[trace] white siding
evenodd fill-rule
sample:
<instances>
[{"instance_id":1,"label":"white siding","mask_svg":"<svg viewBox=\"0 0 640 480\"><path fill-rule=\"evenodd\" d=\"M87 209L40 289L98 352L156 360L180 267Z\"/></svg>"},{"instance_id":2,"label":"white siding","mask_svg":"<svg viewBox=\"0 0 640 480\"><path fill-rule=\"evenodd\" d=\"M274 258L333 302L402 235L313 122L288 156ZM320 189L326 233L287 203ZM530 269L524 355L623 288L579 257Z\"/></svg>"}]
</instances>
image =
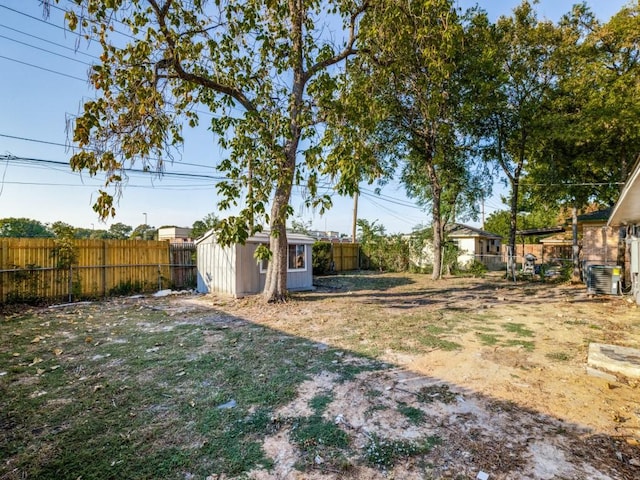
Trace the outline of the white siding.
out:
<instances>
[{"instance_id":1,"label":"white siding","mask_svg":"<svg viewBox=\"0 0 640 480\"><path fill-rule=\"evenodd\" d=\"M225 248L215 243L215 236L211 234L197 242L197 291L203 293L225 293L238 297L263 292L266 278L266 273L260 273L260 268L254 256L254 252L259 244L268 241L268 235L262 233L250 238L247 244ZM306 244L306 269L289 271L287 279L287 288L293 290L311 290L313 286L312 261L312 249L313 239L299 235L293 235L289 243Z\"/></svg>"},{"instance_id":2,"label":"white siding","mask_svg":"<svg viewBox=\"0 0 640 480\"><path fill-rule=\"evenodd\" d=\"M464 266L472 263L475 257L476 249L476 238L472 237L465 238L457 238L457 244L459 249L458 262L459 266Z\"/></svg>"},{"instance_id":3,"label":"white siding","mask_svg":"<svg viewBox=\"0 0 640 480\"><path fill-rule=\"evenodd\" d=\"M235 296L237 292L236 277L236 247L222 247L208 239L197 245L197 265L198 273L197 286L198 292L205 293L217 292L230 294Z\"/></svg>"}]
</instances>

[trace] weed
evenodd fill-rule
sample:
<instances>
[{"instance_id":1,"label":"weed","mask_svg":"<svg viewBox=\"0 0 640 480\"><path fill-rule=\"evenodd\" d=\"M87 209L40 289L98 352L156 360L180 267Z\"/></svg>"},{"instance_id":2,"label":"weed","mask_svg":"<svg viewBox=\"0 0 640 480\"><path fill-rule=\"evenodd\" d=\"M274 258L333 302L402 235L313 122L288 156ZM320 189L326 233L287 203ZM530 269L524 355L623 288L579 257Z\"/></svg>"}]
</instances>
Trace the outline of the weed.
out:
<instances>
[{"instance_id":1,"label":"weed","mask_svg":"<svg viewBox=\"0 0 640 480\"><path fill-rule=\"evenodd\" d=\"M476 332L476 335L480 341L483 345L492 346L497 345L500 340L501 335L497 334L493 334L487 333Z\"/></svg>"},{"instance_id":2,"label":"weed","mask_svg":"<svg viewBox=\"0 0 640 480\"><path fill-rule=\"evenodd\" d=\"M321 416L324 412L328 406L333 400L333 396L326 394L321 394L313 397L309 403L309 405L317 416Z\"/></svg>"},{"instance_id":3,"label":"weed","mask_svg":"<svg viewBox=\"0 0 640 480\"><path fill-rule=\"evenodd\" d=\"M550 352L545 355L548 359L552 360L561 361L567 361L571 359L571 357L568 353L564 352Z\"/></svg>"},{"instance_id":4,"label":"weed","mask_svg":"<svg viewBox=\"0 0 640 480\"><path fill-rule=\"evenodd\" d=\"M524 324L518 323L507 323L501 326L508 332L513 333L521 337L530 337L534 336L534 332L526 328L525 328Z\"/></svg>"},{"instance_id":5,"label":"weed","mask_svg":"<svg viewBox=\"0 0 640 480\"><path fill-rule=\"evenodd\" d=\"M505 342L506 347L507 346L518 346L523 347L526 351L530 352L534 351L535 347L535 343L530 341L526 341L522 340L513 339Z\"/></svg>"},{"instance_id":6,"label":"weed","mask_svg":"<svg viewBox=\"0 0 640 480\"><path fill-rule=\"evenodd\" d=\"M325 420L320 415L313 415L309 417L303 417L294 419L291 427L290 438L302 452L302 461L297 465L299 469L304 470L311 467L347 469L350 465L344 453L349 446L349 436L333 422Z\"/></svg>"},{"instance_id":7,"label":"weed","mask_svg":"<svg viewBox=\"0 0 640 480\"><path fill-rule=\"evenodd\" d=\"M434 335L418 335L417 339L420 344L431 349L435 348L446 351L455 351L463 347L459 344L452 341L446 340Z\"/></svg>"},{"instance_id":8,"label":"weed","mask_svg":"<svg viewBox=\"0 0 640 480\"><path fill-rule=\"evenodd\" d=\"M397 410L407 418L411 424L415 425L419 425L425 423L426 416L424 412L418 408L412 407L403 402L399 402L398 405Z\"/></svg>"},{"instance_id":9,"label":"weed","mask_svg":"<svg viewBox=\"0 0 640 480\"><path fill-rule=\"evenodd\" d=\"M392 467L398 460L405 459L428 453L437 445L441 443L439 438L435 436L430 436L420 441L415 442L404 440L395 440L383 439L373 434L365 448L364 455L366 462L373 466L384 469Z\"/></svg>"}]
</instances>

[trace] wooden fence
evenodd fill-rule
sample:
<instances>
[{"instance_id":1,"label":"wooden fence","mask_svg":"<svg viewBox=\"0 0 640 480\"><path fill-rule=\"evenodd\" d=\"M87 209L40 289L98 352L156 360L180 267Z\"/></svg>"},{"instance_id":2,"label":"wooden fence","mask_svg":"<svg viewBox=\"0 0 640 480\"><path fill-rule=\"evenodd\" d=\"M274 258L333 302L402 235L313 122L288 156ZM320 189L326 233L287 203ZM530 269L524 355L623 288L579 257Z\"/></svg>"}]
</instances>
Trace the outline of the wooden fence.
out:
<instances>
[{"instance_id":1,"label":"wooden fence","mask_svg":"<svg viewBox=\"0 0 640 480\"><path fill-rule=\"evenodd\" d=\"M332 259L334 268L333 269L338 272L343 271L355 270L360 268L359 263L359 259L360 245L357 243L332 243Z\"/></svg>"},{"instance_id":2,"label":"wooden fence","mask_svg":"<svg viewBox=\"0 0 640 480\"><path fill-rule=\"evenodd\" d=\"M166 288L183 288L191 285L187 283L195 278L195 262L193 258L194 247L180 246L177 250L167 242L134 240L74 240L67 243L56 239L24 238L0 238L0 303L33 302L48 300L73 300L149 291Z\"/></svg>"}]
</instances>

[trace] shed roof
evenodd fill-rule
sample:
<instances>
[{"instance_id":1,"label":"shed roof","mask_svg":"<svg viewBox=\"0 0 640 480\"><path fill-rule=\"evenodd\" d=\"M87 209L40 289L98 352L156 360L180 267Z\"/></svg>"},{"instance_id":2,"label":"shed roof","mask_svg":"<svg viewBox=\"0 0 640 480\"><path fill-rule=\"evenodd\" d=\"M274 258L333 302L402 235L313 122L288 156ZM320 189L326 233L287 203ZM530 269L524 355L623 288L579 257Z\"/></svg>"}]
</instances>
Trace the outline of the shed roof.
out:
<instances>
[{"instance_id":1,"label":"shed roof","mask_svg":"<svg viewBox=\"0 0 640 480\"><path fill-rule=\"evenodd\" d=\"M288 232L287 237L288 243L307 244L313 244L316 240L309 236L301 234ZM267 231L259 232L247 238L246 243L269 243L269 239L270 231L266 230ZM215 230L210 230L194 242L198 244L215 235Z\"/></svg>"}]
</instances>

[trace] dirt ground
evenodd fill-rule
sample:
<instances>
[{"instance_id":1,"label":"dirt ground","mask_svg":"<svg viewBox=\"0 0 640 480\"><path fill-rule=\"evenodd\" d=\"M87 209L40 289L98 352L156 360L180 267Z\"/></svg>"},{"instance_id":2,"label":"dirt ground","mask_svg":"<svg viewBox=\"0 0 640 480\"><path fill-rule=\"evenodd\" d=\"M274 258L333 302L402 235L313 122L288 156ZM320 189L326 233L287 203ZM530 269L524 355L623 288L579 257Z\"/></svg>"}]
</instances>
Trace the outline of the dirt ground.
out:
<instances>
[{"instance_id":1,"label":"dirt ground","mask_svg":"<svg viewBox=\"0 0 640 480\"><path fill-rule=\"evenodd\" d=\"M616 382L586 374L588 344L592 341L640 348L640 310L627 298L610 296L588 297L584 285L553 285L531 282L510 283L497 277L482 279L449 279L437 284L424 276L383 277L385 287L358 288L357 281L347 276L319 278L317 291L298 295L282 307L265 306L256 298L232 300L215 295L177 300L188 304L209 305L249 321L317 341L319 345L369 353L390 364L388 370L362 373L349 382L338 382L329 374L321 374L304 384L294 402L282 408L281 415L304 412L310 399L319 393L331 393L333 400L325 414L363 445L379 434L389 439L408 440L436 434L441 443L418 462L413 458L384 470L362 467L346 473L300 473L295 467L299 453L283 431L264 441L264 449L276 464L272 471L253 471L251 479L378 478L601 479L640 479L640 381L618 375ZM398 349L393 330L408 327L418 331L431 328L443 342L452 342L460 348L442 348L436 341L431 348L412 348L412 334L407 335ZM412 423L394 407L400 404L424 412L424 421ZM341 362L360 361L348 354L335 360ZM444 329L436 330L432 319L441 318Z\"/></svg>"}]
</instances>

